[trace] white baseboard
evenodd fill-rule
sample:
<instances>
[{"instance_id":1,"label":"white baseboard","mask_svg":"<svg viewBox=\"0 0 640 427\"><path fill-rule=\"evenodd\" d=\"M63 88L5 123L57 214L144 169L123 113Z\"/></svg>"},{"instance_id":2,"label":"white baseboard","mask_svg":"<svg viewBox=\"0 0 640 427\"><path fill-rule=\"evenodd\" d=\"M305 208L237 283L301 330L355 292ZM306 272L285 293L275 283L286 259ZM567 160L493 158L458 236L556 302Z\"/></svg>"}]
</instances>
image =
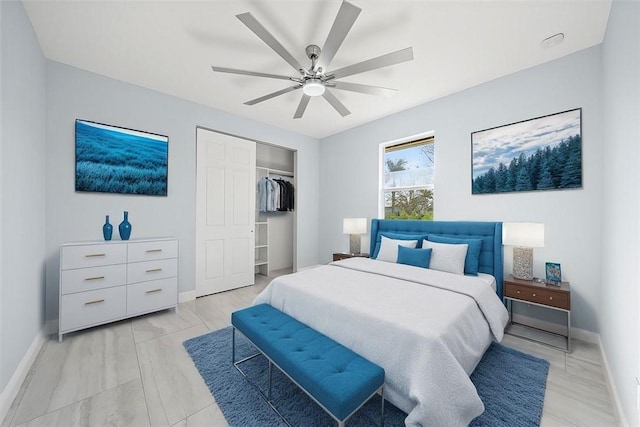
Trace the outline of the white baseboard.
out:
<instances>
[{"instance_id":1,"label":"white baseboard","mask_svg":"<svg viewBox=\"0 0 640 427\"><path fill-rule=\"evenodd\" d=\"M192 291L180 292L179 295L179 303L183 303L189 301L195 300L196 298L196 291L194 290Z\"/></svg>"},{"instance_id":2,"label":"white baseboard","mask_svg":"<svg viewBox=\"0 0 640 427\"><path fill-rule=\"evenodd\" d=\"M13 402L19 392L21 387L29 372L36 358L47 339L46 327L42 327L44 328L37 334L29 348L4 389L0 395L0 423L6 417Z\"/></svg>"},{"instance_id":3,"label":"white baseboard","mask_svg":"<svg viewBox=\"0 0 640 427\"><path fill-rule=\"evenodd\" d=\"M608 360L605 352L599 334L598 336L598 342L599 346L607 380L607 385L609 393L615 409L617 413L618 420L620 421L620 425L624 427L628 427L629 425L626 419L622 405L615 384Z\"/></svg>"},{"instance_id":4,"label":"white baseboard","mask_svg":"<svg viewBox=\"0 0 640 427\"><path fill-rule=\"evenodd\" d=\"M55 320L49 320L45 323L44 330L45 335L56 334L58 333L59 327L59 323L58 319L53 319Z\"/></svg>"}]
</instances>

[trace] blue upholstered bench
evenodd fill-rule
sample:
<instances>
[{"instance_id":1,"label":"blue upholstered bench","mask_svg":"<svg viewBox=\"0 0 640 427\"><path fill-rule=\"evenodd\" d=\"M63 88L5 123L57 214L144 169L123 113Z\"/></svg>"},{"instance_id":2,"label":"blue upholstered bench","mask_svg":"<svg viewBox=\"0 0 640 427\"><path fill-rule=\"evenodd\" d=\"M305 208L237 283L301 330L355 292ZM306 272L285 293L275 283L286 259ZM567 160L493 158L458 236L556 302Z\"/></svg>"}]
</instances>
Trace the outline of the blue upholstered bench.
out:
<instances>
[{"instance_id":1,"label":"blue upholstered bench","mask_svg":"<svg viewBox=\"0 0 640 427\"><path fill-rule=\"evenodd\" d=\"M315 330L267 304L260 304L232 313L233 337L232 361L238 370L245 375L239 367L241 363L260 354L258 353L238 361L235 360L235 335L236 329L251 341L255 346L269 361L269 391L267 397L259 390L274 410L282 417L271 401L271 364L275 365L338 422L338 426L344 426L348 418L378 392L382 393L381 426L384 421L384 401L383 388L385 372L382 368Z\"/></svg>"}]
</instances>

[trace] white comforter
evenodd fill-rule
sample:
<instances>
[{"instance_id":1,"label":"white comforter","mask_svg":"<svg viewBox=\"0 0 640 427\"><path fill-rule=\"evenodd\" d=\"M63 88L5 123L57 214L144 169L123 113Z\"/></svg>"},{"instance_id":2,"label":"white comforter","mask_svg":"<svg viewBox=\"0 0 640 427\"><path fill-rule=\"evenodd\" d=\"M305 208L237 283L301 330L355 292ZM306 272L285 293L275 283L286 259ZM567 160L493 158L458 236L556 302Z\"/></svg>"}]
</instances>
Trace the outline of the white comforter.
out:
<instances>
[{"instance_id":1,"label":"white comforter","mask_svg":"<svg viewBox=\"0 0 640 427\"><path fill-rule=\"evenodd\" d=\"M491 287L481 279L403 265L360 258L352 258L277 278L255 299L254 304L267 303L321 332L385 368L385 398L408 414L406 426L465 426L484 411L484 407L469 376L492 341L501 341L508 318L507 311Z\"/></svg>"}]
</instances>

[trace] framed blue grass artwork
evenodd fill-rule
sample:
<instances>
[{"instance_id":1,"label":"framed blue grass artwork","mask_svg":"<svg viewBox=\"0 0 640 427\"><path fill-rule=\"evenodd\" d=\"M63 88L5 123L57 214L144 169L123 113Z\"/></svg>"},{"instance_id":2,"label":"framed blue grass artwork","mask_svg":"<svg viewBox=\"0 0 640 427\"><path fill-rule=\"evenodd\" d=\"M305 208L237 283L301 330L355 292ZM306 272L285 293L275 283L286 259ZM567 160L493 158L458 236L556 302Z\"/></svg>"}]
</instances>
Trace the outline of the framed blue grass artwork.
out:
<instances>
[{"instance_id":1,"label":"framed blue grass artwork","mask_svg":"<svg viewBox=\"0 0 640 427\"><path fill-rule=\"evenodd\" d=\"M75 125L76 153L76 167L75 190L81 192L95 192L163 196L167 196L168 176L168 137L161 135L77 119Z\"/></svg>"},{"instance_id":2,"label":"framed blue grass artwork","mask_svg":"<svg viewBox=\"0 0 640 427\"><path fill-rule=\"evenodd\" d=\"M573 189L582 187L582 131L581 108L575 109L471 133L472 157L472 194L487 194L526 191Z\"/></svg>"}]
</instances>

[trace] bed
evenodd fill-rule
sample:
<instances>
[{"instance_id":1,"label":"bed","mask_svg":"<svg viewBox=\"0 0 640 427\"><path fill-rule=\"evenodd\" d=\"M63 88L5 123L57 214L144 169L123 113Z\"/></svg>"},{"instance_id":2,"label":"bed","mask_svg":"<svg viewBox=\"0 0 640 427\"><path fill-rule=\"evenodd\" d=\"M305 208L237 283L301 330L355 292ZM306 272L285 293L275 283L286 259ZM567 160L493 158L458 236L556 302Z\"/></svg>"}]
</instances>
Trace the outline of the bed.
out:
<instances>
[{"instance_id":1,"label":"bed","mask_svg":"<svg viewBox=\"0 0 640 427\"><path fill-rule=\"evenodd\" d=\"M509 316L502 302L502 224L498 222L450 222L407 220L373 220L371 226L371 254L379 259L350 258L274 279L253 303L267 303L319 331L386 369L385 398L409 415L404 422L408 426L463 426L482 413L484 407L469 377L491 342L501 340ZM403 263L380 260L388 256L391 246L406 261L406 254L422 256L428 252L435 268L456 258L455 266L459 268L461 246L466 248L462 260L465 272L469 258L476 263L477 275L461 274L416 266L414 262ZM425 247L403 249L399 246L411 246L413 240Z\"/></svg>"}]
</instances>

